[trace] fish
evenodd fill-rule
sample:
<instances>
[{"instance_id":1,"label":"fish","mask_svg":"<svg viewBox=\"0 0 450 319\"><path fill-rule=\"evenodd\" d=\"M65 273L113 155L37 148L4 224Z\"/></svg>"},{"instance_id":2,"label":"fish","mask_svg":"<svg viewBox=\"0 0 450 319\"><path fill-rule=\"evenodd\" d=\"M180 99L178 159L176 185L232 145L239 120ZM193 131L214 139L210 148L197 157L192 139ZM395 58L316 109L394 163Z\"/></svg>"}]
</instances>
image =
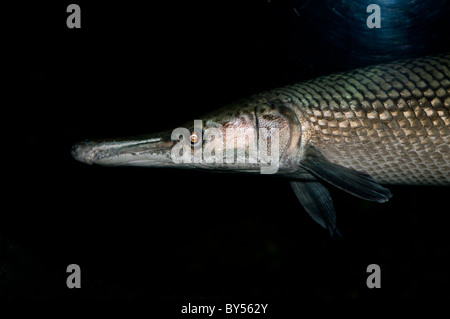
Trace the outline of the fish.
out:
<instances>
[{"instance_id":1,"label":"fish","mask_svg":"<svg viewBox=\"0 0 450 319\"><path fill-rule=\"evenodd\" d=\"M362 199L379 203L387 202L393 195L385 185L425 185L450 186L450 53L400 60L319 77L252 95L205 115L202 119L187 123L182 127L142 136L114 139L81 141L72 147L72 156L80 162L108 166L137 166L167 168L202 169L211 171L249 174L264 173L278 176L287 180L306 212L334 238L341 238L336 221L336 214L328 188L336 187ZM210 154L207 159L201 153ZM267 161L269 152L272 157Z\"/></svg>"}]
</instances>

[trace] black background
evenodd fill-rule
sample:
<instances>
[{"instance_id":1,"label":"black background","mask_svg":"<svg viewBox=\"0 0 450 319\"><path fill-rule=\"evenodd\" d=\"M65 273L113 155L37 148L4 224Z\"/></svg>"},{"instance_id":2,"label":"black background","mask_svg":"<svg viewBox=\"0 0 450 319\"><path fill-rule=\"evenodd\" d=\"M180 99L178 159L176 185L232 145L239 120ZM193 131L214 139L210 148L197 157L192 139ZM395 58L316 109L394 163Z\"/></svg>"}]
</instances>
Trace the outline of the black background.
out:
<instances>
[{"instance_id":1,"label":"black background","mask_svg":"<svg viewBox=\"0 0 450 319\"><path fill-rule=\"evenodd\" d=\"M81 29L67 29L66 24L68 2L28 4L14 9L15 19L10 24L13 56L4 63L12 69L13 99L4 106L4 186L0 230L0 297L117 298L147 298L201 304L202 300L248 302L318 299L368 299L428 297L450 297L448 224L449 220L448 189L436 187L392 186L393 198L386 204L375 204L358 199L330 187L343 240L333 243L326 231L312 221L297 201L287 181L265 176L247 176L136 168L109 168L85 165L70 158L70 148L75 142L85 139L143 134L176 127L207 112L253 93L321 75L394 59L449 51L448 1L437 1L427 5L403 0L382 5L382 29L368 29L365 24L367 2L327 1L253 1L171 1L150 3L77 1L81 8ZM73 263L81 266L83 288L71 290L66 287L66 267ZM373 263L380 265L382 272L382 288L370 290L366 287L367 266Z\"/></svg>"}]
</instances>

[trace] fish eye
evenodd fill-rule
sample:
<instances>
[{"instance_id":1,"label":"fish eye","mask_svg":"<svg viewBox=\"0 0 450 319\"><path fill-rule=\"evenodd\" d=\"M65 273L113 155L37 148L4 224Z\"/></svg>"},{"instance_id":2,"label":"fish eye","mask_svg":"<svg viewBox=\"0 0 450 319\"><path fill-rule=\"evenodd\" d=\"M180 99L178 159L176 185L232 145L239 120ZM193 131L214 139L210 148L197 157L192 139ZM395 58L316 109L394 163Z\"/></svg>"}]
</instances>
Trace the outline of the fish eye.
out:
<instances>
[{"instance_id":1,"label":"fish eye","mask_svg":"<svg viewBox=\"0 0 450 319\"><path fill-rule=\"evenodd\" d=\"M194 131L195 132L191 132L190 139L191 143L195 144L198 140L198 136L196 132Z\"/></svg>"},{"instance_id":2,"label":"fish eye","mask_svg":"<svg viewBox=\"0 0 450 319\"><path fill-rule=\"evenodd\" d=\"M190 138L191 146L195 147L199 147L197 146L201 145L201 137L202 132L200 131L195 130L190 133Z\"/></svg>"}]
</instances>

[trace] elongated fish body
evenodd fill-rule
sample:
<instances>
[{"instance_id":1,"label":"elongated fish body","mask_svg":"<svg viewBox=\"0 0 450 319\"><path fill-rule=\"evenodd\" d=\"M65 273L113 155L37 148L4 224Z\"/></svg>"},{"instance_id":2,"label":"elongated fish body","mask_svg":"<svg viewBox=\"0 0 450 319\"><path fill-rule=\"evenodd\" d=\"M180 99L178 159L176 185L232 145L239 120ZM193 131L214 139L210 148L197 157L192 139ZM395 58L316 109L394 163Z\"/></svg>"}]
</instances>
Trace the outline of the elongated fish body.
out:
<instances>
[{"instance_id":1,"label":"elongated fish body","mask_svg":"<svg viewBox=\"0 0 450 319\"><path fill-rule=\"evenodd\" d=\"M254 95L206 115L202 120L202 126L187 124L180 143L184 143L183 154L192 160L180 162L174 161L173 152L179 134L168 131L141 137L96 141L87 141L74 145L72 152L74 158L85 163L113 166L126 165L204 169L223 171L251 173L261 172L261 141L265 141L268 148L277 145L276 161L277 167L276 173L289 180L296 196L313 219L328 230L332 236L339 236L332 200L325 185L333 185L361 198L381 203L387 201L392 195L382 184L429 185L450 186L450 53L417 59L394 62L326 76ZM214 161L199 161L194 159L198 150L208 151L222 138L242 141L214 149ZM248 149L253 145L257 150L258 158L238 163L224 159L230 150L240 154L253 154ZM275 128L279 134L272 136L266 132ZM257 133L252 135L243 134L250 129ZM230 136L230 129L240 133ZM215 129L214 138L209 133Z\"/></svg>"},{"instance_id":2,"label":"elongated fish body","mask_svg":"<svg viewBox=\"0 0 450 319\"><path fill-rule=\"evenodd\" d=\"M270 95L286 99L301 120L304 142L312 144L331 162L360 171L364 171L381 183L392 184L407 184L450 185L450 54L368 67L349 72L331 75L274 90Z\"/></svg>"}]
</instances>

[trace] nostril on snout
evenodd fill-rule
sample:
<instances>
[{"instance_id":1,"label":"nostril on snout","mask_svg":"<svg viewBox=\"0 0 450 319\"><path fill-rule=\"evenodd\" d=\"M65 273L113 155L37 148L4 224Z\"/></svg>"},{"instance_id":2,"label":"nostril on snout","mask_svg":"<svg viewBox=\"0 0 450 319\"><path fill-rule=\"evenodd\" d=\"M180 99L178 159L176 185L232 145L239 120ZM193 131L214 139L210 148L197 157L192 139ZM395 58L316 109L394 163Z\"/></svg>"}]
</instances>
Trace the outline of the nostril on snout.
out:
<instances>
[{"instance_id":1,"label":"nostril on snout","mask_svg":"<svg viewBox=\"0 0 450 319\"><path fill-rule=\"evenodd\" d=\"M71 154L73 158L77 159L78 154L79 146L80 145L76 144L72 146L71 150Z\"/></svg>"},{"instance_id":2,"label":"nostril on snout","mask_svg":"<svg viewBox=\"0 0 450 319\"><path fill-rule=\"evenodd\" d=\"M88 164L92 164L92 163L90 159L90 149L91 149L87 144L86 142L81 142L72 146L71 150L71 154L74 159L81 162Z\"/></svg>"}]
</instances>

